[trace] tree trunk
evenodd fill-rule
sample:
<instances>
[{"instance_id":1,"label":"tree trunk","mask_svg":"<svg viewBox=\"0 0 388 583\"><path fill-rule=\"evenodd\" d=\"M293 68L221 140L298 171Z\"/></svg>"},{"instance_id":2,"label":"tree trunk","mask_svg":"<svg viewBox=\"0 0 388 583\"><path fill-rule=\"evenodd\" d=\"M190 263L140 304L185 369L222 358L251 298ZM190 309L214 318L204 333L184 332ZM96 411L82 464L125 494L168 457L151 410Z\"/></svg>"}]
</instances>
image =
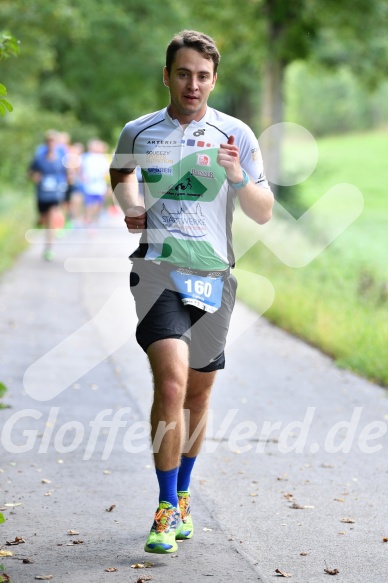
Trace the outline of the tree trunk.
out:
<instances>
[{"instance_id":1,"label":"tree trunk","mask_svg":"<svg viewBox=\"0 0 388 583\"><path fill-rule=\"evenodd\" d=\"M249 126L253 128L255 121L255 112L250 94L249 95L248 91L243 94L235 96L229 100L228 107L228 113L233 116L241 120Z\"/></svg>"},{"instance_id":2,"label":"tree trunk","mask_svg":"<svg viewBox=\"0 0 388 583\"><path fill-rule=\"evenodd\" d=\"M263 97L261 115L261 130L264 134L260 141L261 148L263 153L265 171L274 193L276 192L281 170L281 155L283 131L284 97L283 91L284 85L284 76L286 64L278 54L278 49L283 36L287 31L287 21L278 18L278 6L271 0L266 0L264 7L267 19L267 56L264 69Z\"/></svg>"},{"instance_id":3,"label":"tree trunk","mask_svg":"<svg viewBox=\"0 0 388 583\"><path fill-rule=\"evenodd\" d=\"M260 142L263 153L266 174L270 181L272 189L275 193L279 181L281 166L281 152L283 133L283 129L282 125L284 108L283 95L284 68L282 63L272 56L269 56L265 65L265 72L263 92L262 115L261 127L263 134Z\"/></svg>"}]
</instances>

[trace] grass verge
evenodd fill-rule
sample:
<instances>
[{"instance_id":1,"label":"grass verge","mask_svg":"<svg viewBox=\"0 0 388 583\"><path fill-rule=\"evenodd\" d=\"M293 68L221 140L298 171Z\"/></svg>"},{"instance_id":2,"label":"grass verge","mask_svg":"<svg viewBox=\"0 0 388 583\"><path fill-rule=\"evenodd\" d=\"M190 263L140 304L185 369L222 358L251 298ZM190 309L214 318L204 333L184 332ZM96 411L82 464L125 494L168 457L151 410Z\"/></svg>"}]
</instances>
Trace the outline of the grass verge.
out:
<instances>
[{"instance_id":1,"label":"grass verge","mask_svg":"<svg viewBox=\"0 0 388 583\"><path fill-rule=\"evenodd\" d=\"M364 208L361 214L346 230L305 267L291 267L283 262L261 242L253 244L237 263L238 268L265 276L275 288L275 300L265 315L272 322L315 345L334 358L338 365L352 370L384 386L388 386L388 210L386 187L388 183L388 168L384 154L388 135L385 131L362 134L330 137L318 140L319 160L315 171L307 180L298 186L298 196L306 208L310 208L328 189L338 184L347 183L355 185L363 194ZM241 213L237 213L234 235L237 247L251 237L255 242L253 231L261 228L253 224L249 228ZM248 283L241 277L239 281L238 297L253 309L258 309L259 302ZM306 245L325 235L325 224L316 223L311 234L301 234ZM324 221L336 220L346 209L339 204ZM285 228L283 246L293 246L294 242ZM300 161L306 158L302 143L300 147Z\"/></svg>"},{"instance_id":2,"label":"grass verge","mask_svg":"<svg viewBox=\"0 0 388 583\"><path fill-rule=\"evenodd\" d=\"M35 219L35 210L33 204L33 196L26 196L8 191L1 193L0 198L0 274L11 267L16 257L27 247L27 243L25 239L25 233L27 229L31 228Z\"/></svg>"}]
</instances>

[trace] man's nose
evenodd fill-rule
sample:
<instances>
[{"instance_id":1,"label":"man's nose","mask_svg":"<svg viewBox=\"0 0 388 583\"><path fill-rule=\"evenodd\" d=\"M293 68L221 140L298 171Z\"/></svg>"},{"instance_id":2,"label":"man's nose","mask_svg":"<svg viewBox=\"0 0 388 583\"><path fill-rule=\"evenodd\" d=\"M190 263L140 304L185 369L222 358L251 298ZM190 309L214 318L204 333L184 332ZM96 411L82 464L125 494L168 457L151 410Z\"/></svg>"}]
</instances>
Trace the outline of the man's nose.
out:
<instances>
[{"instance_id":1,"label":"man's nose","mask_svg":"<svg viewBox=\"0 0 388 583\"><path fill-rule=\"evenodd\" d=\"M190 89L192 90L196 90L198 87L198 83L197 79L195 75L193 75L189 77L189 81L188 84Z\"/></svg>"}]
</instances>

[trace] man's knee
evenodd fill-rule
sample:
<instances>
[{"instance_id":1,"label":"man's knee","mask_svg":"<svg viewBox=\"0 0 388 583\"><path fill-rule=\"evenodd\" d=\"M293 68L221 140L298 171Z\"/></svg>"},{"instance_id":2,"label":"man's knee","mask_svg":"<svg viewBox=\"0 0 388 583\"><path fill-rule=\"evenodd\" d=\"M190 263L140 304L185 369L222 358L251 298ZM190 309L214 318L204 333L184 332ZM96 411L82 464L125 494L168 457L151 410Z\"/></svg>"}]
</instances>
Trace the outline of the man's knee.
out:
<instances>
[{"instance_id":1,"label":"man's knee","mask_svg":"<svg viewBox=\"0 0 388 583\"><path fill-rule=\"evenodd\" d=\"M207 410L210 398L210 390L201 393L192 395L188 394L186 395L185 404L185 408L189 410L192 414L198 414L206 411Z\"/></svg>"},{"instance_id":2,"label":"man's knee","mask_svg":"<svg viewBox=\"0 0 388 583\"><path fill-rule=\"evenodd\" d=\"M185 394L186 388L186 383L181 380L183 379L175 378L166 378L155 383L154 390L154 400L159 403L163 403L165 407L172 409L183 402Z\"/></svg>"}]
</instances>

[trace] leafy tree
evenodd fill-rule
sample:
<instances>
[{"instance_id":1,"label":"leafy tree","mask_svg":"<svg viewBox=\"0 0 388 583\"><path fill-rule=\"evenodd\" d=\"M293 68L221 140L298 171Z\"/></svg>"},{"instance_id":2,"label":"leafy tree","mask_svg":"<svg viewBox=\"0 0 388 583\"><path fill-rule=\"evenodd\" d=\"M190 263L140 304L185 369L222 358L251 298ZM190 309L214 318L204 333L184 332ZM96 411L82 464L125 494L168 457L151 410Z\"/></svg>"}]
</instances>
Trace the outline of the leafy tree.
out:
<instances>
[{"instance_id":1,"label":"leafy tree","mask_svg":"<svg viewBox=\"0 0 388 583\"><path fill-rule=\"evenodd\" d=\"M11 35L4 32L0 32L0 60L3 59L9 58L10 55L14 55L18 54L19 50L19 42ZM4 98L7 94L6 86L0 83L0 115L4 117L6 111L12 112L13 108L11 104Z\"/></svg>"},{"instance_id":2,"label":"leafy tree","mask_svg":"<svg viewBox=\"0 0 388 583\"><path fill-rule=\"evenodd\" d=\"M343 0L339 3L335 0L297 0L288 3L281 0L263 0L257 3L258 17L264 16L266 21L266 34L265 41L267 49L265 63L262 121L263 129L275 124L277 129L272 135L273 143L263 143L266 154L266 164L273 176L280 171L281 136L284 106L284 79L286 67L295 60L312 58L328 67L335 67L345 63L363 79L371 85L376 84L388 70L388 43L386 33L388 22L388 0L379 0L372 3L368 0Z\"/></svg>"},{"instance_id":3,"label":"leafy tree","mask_svg":"<svg viewBox=\"0 0 388 583\"><path fill-rule=\"evenodd\" d=\"M33 123L32 139L37 139L34 132L49 119L63 121L64 129L76 127L79 134L97 129L102 138L113 143L126 120L161 107L167 103L167 90L161 82L165 46L174 33L184 28L196 28L215 37L222 56L217 85L211 96L211 104L246 121L257 132L284 120L285 71L290 64L298 60L308 60L327 68L336 68L344 64L371 86L388 70L388 37L385 32L388 21L388 0L344 0L340 3L336 0L246 0L236 4L235 0L223 0L222 5L214 0L198 0L194 3L183 3L177 0L164 0L163 4L134 0L58 0L53 4L43 0L0 0L0 18L21 42L23 47L22 55L11 65L4 59L2 70L2 81L13 94L16 90L21 117L6 116L3 127L15 131L14 122L25 134ZM266 159L266 166L279 167L280 135ZM27 147L28 140L20 134Z\"/></svg>"}]
</instances>

